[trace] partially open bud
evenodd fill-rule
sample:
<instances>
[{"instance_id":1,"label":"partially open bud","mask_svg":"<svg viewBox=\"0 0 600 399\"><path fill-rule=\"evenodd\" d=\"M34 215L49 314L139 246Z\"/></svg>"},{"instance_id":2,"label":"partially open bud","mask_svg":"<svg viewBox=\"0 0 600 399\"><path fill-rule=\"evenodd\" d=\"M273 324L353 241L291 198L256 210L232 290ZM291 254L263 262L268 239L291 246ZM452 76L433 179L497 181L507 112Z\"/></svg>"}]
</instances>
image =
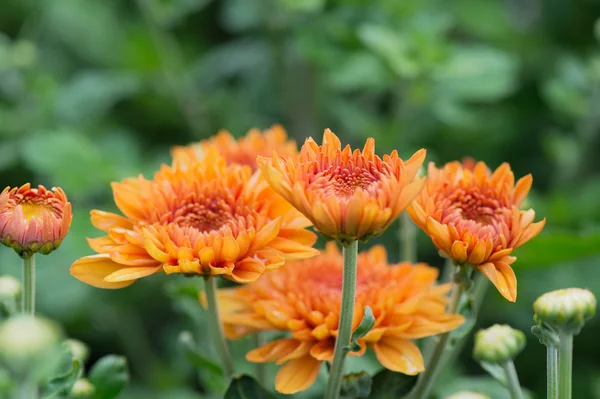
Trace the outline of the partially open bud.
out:
<instances>
[{"instance_id":1,"label":"partially open bud","mask_svg":"<svg viewBox=\"0 0 600 399\"><path fill-rule=\"evenodd\" d=\"M10 369L17 373L31 372L33 368L43 367L45 363L51 362L51 358L57 353L58 346L61 336L60 328L54 323L48 320L27 315L19 315L8 319L0 325L0 361Z\"/></svg>"},{"instance_id":2,"label":"partially open bud","mask_svg":"<svg viewBox=\"0 0 600 399\"><path fill-rule=\"evenodd\" d=\"M490 397L484 394L475 392L466 391L462 391L451 395L451 396L446 397L445 399L491 399Z\"/></svg>"},{"instance_id":3,"label":"partially open bud","mask_svg":"<svg viewBox=\"0 0 600 399\"><path fill-rule=\"evenodd\" d=\"M514 329L507 325L500 325L496 324L491 327L477 332L475 336L475 343L473 355L476 360L481 361L498 364L511 360L519 354L525 346L526 341L526 337L524 333L518 330Z\"/></svg>"},{"instance_id":4,"label":"partially open bud","mask_svg":"<svg viewBox=\"0 0 600 399\"><path fill-rule=\"evenodd\" d=\"M83 342L75 339L69 339L65 341L65 344L69 349L73 357L83 364L88 359L89 355L89 349L87 345Z\"/></svg>"},{"instance_id":5,"label":"partially open bud","mask_svg":"<svg viewBox=\"0 0 600 399\"><path fill-rule=\"evenodd\" d=\"M20 297L21 293L21 285L20 281L13 277L8 275L0 276L0 301L5 300L16 300Z\"/></svg>"},{"instance_id":6,"label":"partially open bud","mask_svg":"<svg viewBox=\"0 0 600 399\"><path fill-rule=\"evenodd\" d=\"M72 388L69 398L78 399L85 399L90 398L94 395L95 391L95 387L85 378L81 378L76 381Z\"/></svg>"},{"instance_id":7,"label":"partially open bud","mask_svg":"<svg viewBox=\"0 0 600 399\"><path fill-rule=\"evenodd\" d=\"M539 297L534 303L533 308L537 319L545 323L562 331L573 333L578 333L586 321L595 315L596 299L592 292L586 289L574 288L567 288L546 293Z\"/></svg>"},{"instance_id":8,"label":"partially open bud","mask_svg":"<svg viewBox=\"0 0 600 399\"><path fill-rule=\"evenodd\" d=\"M13 248L22 258L28 258L37 253L48 254L60 246L69 229L72 219L71 203L67 199L66 195L62 189L56 188L48 190L42 185L32 189L28 183L18 188L5 188L0 195L0 242L7 246Z\"/></svg>"}]
</instances>

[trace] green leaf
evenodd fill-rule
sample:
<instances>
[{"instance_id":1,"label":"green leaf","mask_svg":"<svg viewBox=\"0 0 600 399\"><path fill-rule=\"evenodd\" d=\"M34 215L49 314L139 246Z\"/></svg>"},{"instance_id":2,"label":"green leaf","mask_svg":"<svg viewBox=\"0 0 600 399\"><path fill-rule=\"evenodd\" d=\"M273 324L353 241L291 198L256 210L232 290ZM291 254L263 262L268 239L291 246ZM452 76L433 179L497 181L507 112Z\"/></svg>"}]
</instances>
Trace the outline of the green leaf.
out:
<instances>
[{"instance_id":1,"label":"green leaf","mask_svg":"<svg viewBox=\"0 0 600 399\"><path fill-rule=\"evenodd\" d=\"M341 399L357 399L368 398L371 391L372 383L372 378L366 371L360 371L362 372L349 374L344 376L341 389L340 396Z\"/></svg>"},{"instance_id":2,"label":"green leaf","mask_svg":"<svg viewBox=\"0 0 600 399\"><path fill-rule=\"evenodd\" d=\"M507 384L507 379L506 374L503 368L499 364L482 361L481 360L480 364L482 368L486 371L496 380L502 384L506 386Z\"/></svg>"},{"instance_id":3,"label":"green leaf","mask_svg":"<svg viewBox=\"0 0 600 399\"><path fill-rule=\"evenodd\" d=\"M363 318L359 325L353 333L351 337L351 345L344 348L353 352L358 352L361 350L361 346L358 341L360 339L366 335L373 327L375 323L375 319L372 311L370 307L366 305L364 312Z\"/></svg>"},{"instance_id":4,"label":"green leaf","mask_svg":"<svg viewBox=\"0 0 600 399\"><path fill-rule=\"evenodd\" d=\"M232 380L225 394L224 399L275 399L275 396L266 390L256 381L251 377L246 375L242 375Z\"/></svg>"},{"instance_id":5,"label":"green leaf","mask_svg":"<svg viewBox=\"0 0 600 399\"><path fill-rule=\"evenodd\" d=\"M381 57L395 73L399 76L407 78L412 78L418 75L419 71L419 66L415 61L411 53L410 41L406 35L391 29L389 27L378 25L364 25L358 29L358 35L362 42L374 53Z\"/></svg>"},{"instance_id":6,"label":"green leaf","mask_svg":"<svg viewBox=\"0 0 600 399\"><path fill-rule=\"evenodd\" d=\"M188 331L183 331L179 336L179 342L184 351L187 359L191 363L196 367L203 369L217 376L222 377L224 374L219 364L211 360L202 353L198 348L190 332Z\"/></svg>"},{"instance_id":7,"label":"green leaf","mask_svg":"<svg viewBox=\"0 0 600 399\"><path fill-rule=\"evenodd\" d=\"M126 358L114 355L107 355L96 362L90 371L88 379L96 389L93 399L111 399L116 397L121 391L129 380L129 375Z\"/></svg>"},{"instance_id":8,"label":"green leaf","mask_svg":"<svg viewBox=\"0 0 600 399\"><path fill-rule=\"evenodd\" d=\"M42 398L47 399L58 399L67 398L72 389L73 386L82 373L81 363L77 359L73 359L71 369L68 373L52 379L42 388Z\"/></svg>"},{"instance_id":9,"label":"green leaf","mask_svg":"<svg viewBox=\"0 0 600 399\"><path fill-rule=\"evenodd\" d=\"M386 369L385 369L374 375L372 381L373 380L371 394L367 397L370 399L396 399L402 397L410 392L416 383L417 381L417 376L411 376L399 373L396 373Z\"/></svg>"}]
</instances>

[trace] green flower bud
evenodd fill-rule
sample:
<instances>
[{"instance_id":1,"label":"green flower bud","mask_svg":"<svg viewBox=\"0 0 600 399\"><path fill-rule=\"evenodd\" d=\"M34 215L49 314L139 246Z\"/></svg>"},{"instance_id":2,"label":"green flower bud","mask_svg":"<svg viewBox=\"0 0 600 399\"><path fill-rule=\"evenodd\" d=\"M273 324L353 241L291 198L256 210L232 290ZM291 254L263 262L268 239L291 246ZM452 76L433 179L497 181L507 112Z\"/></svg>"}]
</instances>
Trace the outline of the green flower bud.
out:
<instances>
[{"instance_id":1,"label":"green flower bud","mask_svg":"<svg viewBox=\"0 0 600 399\"><path fill-rule=\"evenodd\" d=\"M451 395L451 396L446 397L445 399L491 399L490 397L484 394L475 392L466 391L462 391Z\"/></svg>"},{"instance_id":2,"label":"green flower bud","mask_svg":"<svg viewBox=\"0 0 600 399\"><path fill-rule=\"evenodd\" d=\"M75 399L84 399L91 398L94 394L96 390L94 386L85 378L82 378L77 380L73 386L69 397Z\"/></svg>"},{"instance_id":3,"label":"green flower bud","mask_svg":"<svg viewBox=\"0 0 600 399\"><path fill-rule=\"evenodd\" d=\"M586 321L595 315L596 299L590 290L577 288L567 288L546 293L539 297L534 303L533 308L535 313L536 319L545 323L562 331L577 334L583 326Z\"/></svg>"},{"instance_id":4,"label":"green flower bud","mask_svg":"<svg viewBox=\"0 0 600 399\"><path fill-rule=\"evenodd\" d=\"M20 281L11 276L7 275L3 276L0 276L0 300L7 299L14 300L18 299L21 293L21 285Z\"/></svg>"},{"instance_id":5,"label":"green flower bud","mask_svg":"<svg viewBox=\"0 0 600 399\"><path fill-rule=\"evenodd\" d=\"M511 360L519 354L525 346L526 341L526 337L524 333L518 330L514 329L507 325L500 325L496 324L491 327L477 332L475 336L475 344L473 354L474 358L479 361L483 361L496 364L505 362Z\"/></svg>"},{"instance_id":6,"label":"green flower bud","mask_svg":"<svg viewBox=\"0 0 600 399\"><path fill-rule=\"evenodd\" d=\"M74 358L78 360L82 364L86 362L89 356L89 349L87 345L83 342L75 339L69 339L65 341L65 345L68 347Z\"/></svg>"},{"instance_id":7,"label":"green flower bud","mask_svg":"<svg viewBox=\"0 0 600 399\"><path fill-rule=\"evenodd\" d=\"M59 347L59 343L61 336L60 328L55 323L41 318L37 318L27 315L20 315L8 319L0 325L0 360L15 372L22 373L47 363L54 355Z\"/></svg>"}]
</instances>

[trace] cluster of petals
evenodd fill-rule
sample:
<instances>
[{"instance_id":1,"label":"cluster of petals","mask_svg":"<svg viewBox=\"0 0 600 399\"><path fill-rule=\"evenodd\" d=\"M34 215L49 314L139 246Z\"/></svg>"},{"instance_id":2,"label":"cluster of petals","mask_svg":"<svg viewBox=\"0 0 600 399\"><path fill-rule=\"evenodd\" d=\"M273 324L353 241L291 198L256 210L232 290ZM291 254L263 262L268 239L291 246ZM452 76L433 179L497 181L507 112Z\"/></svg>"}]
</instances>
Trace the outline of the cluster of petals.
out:
<instances>
[{"instance_id":1,"label":"cluster of petals","mask_svg":"<svg viewBox=\"0 0 600 399\"><path fill-rule=\"evenodd\" d=\"M40 184L38 188L34 188L28 183L20 187L10 188L5 188L0 195L0 240L3 244L12 248L23 258L27 258L36 253L48 254L60 246L68 231L72 220L72 209L65 193L61 188L54 188L48 190Z\"/></svg>"},{"instance_id":2,"label":"cluster of petals","mask_svg":"<svg viewBox=\"0 0 600 399\"><path fill-rule=\"evenodd\" d=\"M342 149L340 139L327 128L321 147L311 138L306 140L297 159L274 154L271 158L258 157L258 163L270 185L313 223L314 227L322 233L343 242L359 239L365 240L382 233L416 196L424 185L424 179L414 179L425 158L425 150L418 151L406 163L399 158L396 151L381 158L375 154L375 142L371 137L367 140L362 153L359 149L352 151L349 145Z\"/></svg>"},{"instance_id":3,"label":"cluster of petals","mask_svg":"<svg viewBox=\"0 0 600 399\"><path fill-rule=\"evenodd\" d=\"M515 182L514 175L509 165L505 163L500 166L492 173L483 162L464 164L457 162L450 162L440 169L429 163L427 182L424 188L407 210L414 222L430 236L442 255L451 259L458 264L470 264L485 274L503 296L510 301L516 301L517 291L517 280L511 266L517 258L512 255L513 251L539 234L545 224L545 219L534 224L535 213L533 209L525 210L519 209L532 186L532 176L528 175Z\"/></svg>"},{"instance_id":4,"label":"cluster of petals","mask_svg":"<svg viewBox=\"0 0 600 399\"><path fill-rule=\"evenodd\" d=\"M82 281L100 288L120 288L131 284L137 279L159 272L193 274L208 276L219 275L243 283L255 280L265 271L280 267L286 259L300 259L313 256L319 252L312 248L317 235L305 229L311 223L273 191L257 172L253 173L250 167L238 164L229 164L215 151L211 150L200 159L181 153L176 156L172 166L163 165L150 181L141 176L112 184L115 203L124 216L99 210L91 211L92 225L108 234L104 237L88 239L89 244L98 254L79 259L71 267L71 274Z\"/></svg>"},{"instance_id":5,"label":"cluster of petals","mask_svg":"<svg viewBox=\"0 0 600 399\"><path fill-rule=\"evenodd\" d=\"M246 358L252 362L275 362L283 365L276 377L276 390L289 394L307 389L315 381L323 361L332 361L339 320L342 292L343 258L335 243L330 242L320 255L311 259L288 262L284 267L264 275L256 282L235 288L223 289L218 292L218 300L226 335L231 339L264 330L276 330L290 332L289 337L276 340L249 352ZM362 350L350 355L361 356L367 347L371 348L383 366L397 372L414 375L424 370L423 357L413 340L449 331L461 325L465 319L461 315L445 313L449 285L434 285L439 271L425 264L402 263L388 266L384 247L376 246L359 254L357 269L357 288L353 326L354 330L363 318L365 306L371 306L376 322L373 328L359 342Z\"/></svg>"},{"instance_id":6,"label":"cluster of petals","mask_svg":"<svg viewBox=\"0 0 600 399\"><path fill-rule=\"evenodd\" d=\"M228 130L221 130L212 138L196 143L185 146L177 146L172 149L172 155L176 157L183 154L195 158L202 158L208 151L215 150L219 152L225 159L229 163L233 163L250 166L254 172L258 167L256 160L258 156L270 156L275 152L281 156L292 158L297 157L297 146L295 141L289 140L285 129L280 125L274 125L263 131L256 128L249 130L246 135L236 140Z\"/></svg>"}]
</instances>

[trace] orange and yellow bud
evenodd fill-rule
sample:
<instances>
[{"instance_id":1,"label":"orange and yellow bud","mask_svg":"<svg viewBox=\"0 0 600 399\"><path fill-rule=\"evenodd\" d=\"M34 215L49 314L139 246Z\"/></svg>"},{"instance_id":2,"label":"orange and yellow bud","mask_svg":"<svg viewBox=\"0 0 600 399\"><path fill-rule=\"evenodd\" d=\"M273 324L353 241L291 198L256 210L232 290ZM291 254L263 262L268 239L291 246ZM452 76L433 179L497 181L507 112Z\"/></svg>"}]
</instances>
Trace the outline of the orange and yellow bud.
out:
<instances>
[{"instance_id":1,"label":"orange and yellow bud","mask_svg":"<svg viewBox=\"0 0 600 399\"><path fill-rule=\"evenodd\" d=\"M185 146L176 146L171 151L174 158L182 154L199 159L211 149L217 150L225 159L227 163L235 163L250 166L254 172L258 167L256 160L258 155L265 156L269 156L274 152L286 157L296 157L298 152L296 142L288 139L285 129L280 125L273 125L272 127L261 132L260 130L256 128L249 130L247 134L237 140L226 130L219 131L217 135L207 140Z\"/></svg>"},{"instance_id":2,"label":"orange and yellow bud","mask_svg":"<svg viewBox=\"0 0 600 399\"><path fill-rule=\"evenodd\" d=\"M368 139L362 152L358 150L352 151L349 145L342 149L340 139L327 128L324 134L322 147L311 138L307 139L301 150L300 157L296 159L274 154L272 158L258 157L258 163L271 187L307 217L320 232L342 242L346 242L359 239L364 240L382 233L416 196L424 185L424 179L414 179L425 158L425 150L418 151L407 162L403 162L395 151L381 158L375 154L374 139Z\"/></svg>"},{"instance_id":3,"label":"orange and yellow bud","mask_svg":"<svg viewBox=\"0 0 600 399\"><path fill-rule=\"evenodd\" d=\"M516 301L517 291L516 277L511 266L516 260L511 252L539 234L545 224L545 219L534 224L535 213L533 209L519 210L532 185L532 175L527 175L515 183L514 175L509 165L505 162L492 173L483 162L465 165L458 162L452 162L439 169L433 163L429 164L427 182L425 188L408 208L408 212L415 223L430 236L442 255L451 259L457 264L470 264L485 274L503 296L510 301Z\"/></svg>"},{"instance_id":4,"label":"orange and yellow bud","mask_svg":"<svg viewBox=\"0 0 600 399\"><path fill-rule=\"evenodd\" d=\"M68 232L72 219L72 209L63 190L59 188L48 190L40 184L37 188L32 188L28 182L19 188L5 188L0 195L0 241L5 245L14 249L21 257L26 259L37 253L48 254L58 248Z\"/></svg>"},{"instance_id":5,"label":"orange and yellow bud","mask_svg":"<svg viewBox=\"0 0 600 399\"><path fill-rule=\"evenodd\" d=\"M282 366L276 377L276 390L289 394L307 389L313 384L324 361L332 362L342 297L343 258L335 243L330 241L322 255L306 260L288 262L282 268L264 275L256 282L236 288L220 290L217 295L227 338L237 338L263 330L276 330L290 333L290 337L276 340L251 351L245 357L252 362L275 362ZM424 371L424 362L420 351L414 340L450 331L463 323L464 318L457 314L446 314L446 297L451 285L436 285L438 270L425 264L402 263L389 266L385 249L380 245L358 254L357 269L357 287L352 330L356 329L362 320L366 306L371 307L375 320L374 326L359 342L361 350L350 355L360 357L369 346L383 366L396 372L413 375Z\"/></svg>"},{"instance_id":6,"label":"orange and yellow bud","mask_svg":"<svg viewBox=\"0 0 600 399\"><path fill-rule=\"evenodd\" d=\"M184 153L177 155L172 166L163 166L150 181L142 177L126 179L113 185L115 203L124 216L97 210L92 210L91 219L95 227L107 233L104 237L88 239L89 244L98 254L79 259L71 267L71 274L83 282L102 288L120 288L132 284L135 280L158 272L192 274L207 276L220 275L240 283L255 281L264 271L280 267L286 259L301 259L319 254L313 247L317 235L305 229L311 223L271 189L258 172L252 173L251 167L229 163L212 149L199 160Z\"/></svg>"}]
</instances>

